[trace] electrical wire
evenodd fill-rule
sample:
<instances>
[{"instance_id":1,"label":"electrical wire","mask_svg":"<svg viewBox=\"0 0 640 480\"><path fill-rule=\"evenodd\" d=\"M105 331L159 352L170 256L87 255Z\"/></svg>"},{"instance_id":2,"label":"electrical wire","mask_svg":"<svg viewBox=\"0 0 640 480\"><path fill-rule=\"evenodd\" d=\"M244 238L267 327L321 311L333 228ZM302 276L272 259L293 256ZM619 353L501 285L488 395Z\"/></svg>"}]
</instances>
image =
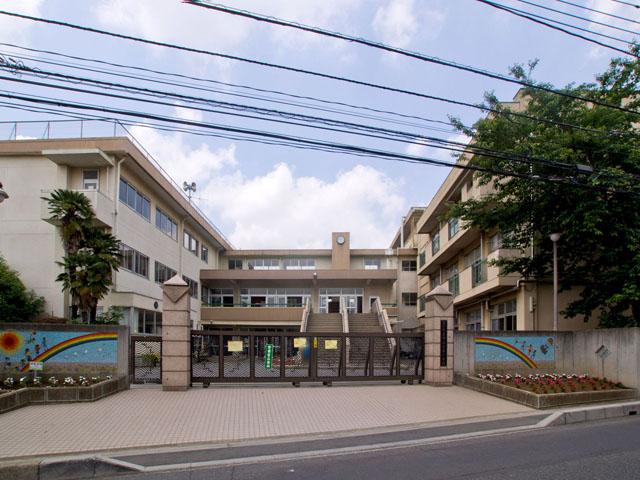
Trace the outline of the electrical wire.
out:
<instances>
[{"instance_id":1,"label":"electrical wire","mask_svg":"<svg viewBox=\"0 0 640 480\"><path fill-rule=\"evenodd\" d=\"M640 55L585 36L551 24L539 19L541 17L537 15L487 0L475 0L481 3L506 12L519 17L529 20L533 22L561 32L566 34L615 51L638 58L640 58ZM602 36L626 43L626 41L602 34L596 33L589 30L573 26L571 28L589 32L597 35ZM561 22L550 20L559 24L564 24Z\"/></svg>"},{"instance_id":2,"label":"electrical wire","mask_svg":"<svg viewBox=\"0 0 640 480\"><path fill-rule=\"evenodd\" d=\"M561 3L566 4L578 8L596 13L613 18L621 20L632 23L640 24L640 21L621 16L600 10L594 9L589 7L565 0L555 0Z\"/></svg>"},{"instance_id":3,"label":"electrical wire","mask_svg":"<svg viewBox=\"0 0 640 480\"><path fill-rule=\"evenodd\" d=\"M621 4L633 7L639 9L640 9L640 5L628 2L621 0L609 0L615 3Z\"/></svg>"},{"instance_id":4,"label":"electrical wire","mask_svg":"<svg viewBox=\"0 0 640 480\"><path fill-rule=\"evenodd\" d=\"M391 91L400 91L401 89L345 78L340 76L247 58L159 41L117 33L76 24L0 10L0 14L46 24L60 26L141 43L211 56L219 58L223 58L271 68L366 86ZM267 19L262 21L281 23L294 28L304 29L358 43L370 44L373 46L434 63L519 85L573 99L633 114L640 116L640 112L622 106L609 104L597 99L584 97L526 81L441 59L383 45L357 38L290 23ZM428 99L428 95L420 94L418 95ZM242 15L254 15L247 13ZM207 5L201 5L211 8Z\"/></svg>"}]
</instances>

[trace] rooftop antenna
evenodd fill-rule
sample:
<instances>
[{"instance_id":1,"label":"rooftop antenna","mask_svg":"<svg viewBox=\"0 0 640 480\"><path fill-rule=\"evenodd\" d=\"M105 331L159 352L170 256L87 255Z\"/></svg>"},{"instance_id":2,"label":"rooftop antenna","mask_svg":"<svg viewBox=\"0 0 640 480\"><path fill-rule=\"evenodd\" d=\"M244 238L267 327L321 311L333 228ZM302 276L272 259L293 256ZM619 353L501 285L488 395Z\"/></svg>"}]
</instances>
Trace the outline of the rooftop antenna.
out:
<instances>
[{"instance_id":1,"label":"rooftop antenna","mask_svg":"<svg viewBox=\"0 0 640 480\"><path fill-rule=\"evenodd\" d=\"M189 183L185 181L184 183L183 181L183 189L186 193L190 203L191 201L192 194L196 192L196 183L194 182Z\"/></svg>"}]
</instances>

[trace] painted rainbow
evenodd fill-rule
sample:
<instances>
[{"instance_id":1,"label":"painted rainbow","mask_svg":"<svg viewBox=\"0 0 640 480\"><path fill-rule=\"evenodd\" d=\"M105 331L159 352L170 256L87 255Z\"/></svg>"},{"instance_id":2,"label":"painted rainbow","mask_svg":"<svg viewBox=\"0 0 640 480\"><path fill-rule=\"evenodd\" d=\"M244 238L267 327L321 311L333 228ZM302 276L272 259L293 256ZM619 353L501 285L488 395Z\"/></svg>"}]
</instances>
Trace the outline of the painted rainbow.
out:
<instances>
[{"instance_id":1,"label":"painted rainbow","mask_svg":"<svg viewBox=\"0 0 640 480\"><path fill-rule=\"evenodd\" d=\"M483 337L475 337L475 345L486 345L495 347L500 348L516 356L528 366L533 369L538 368L537 363L523 352L514 346L502 341L495 338Z\"/></svg>"},{"instance_id":2,"label":"painted rainbow","mask_svg":"<svg viewBox=\"0 0 640 480\"><path fill-rule=\"evenodd\" d=\"M31 360L34 361L43 362L68 349L88 343L107 340L117 340L119 334L115 333L93 333L72 338L59 343L44 351ZM23 372L29 372L29 365L28 363L20 370Z\"/></svg>"}]
</instances>

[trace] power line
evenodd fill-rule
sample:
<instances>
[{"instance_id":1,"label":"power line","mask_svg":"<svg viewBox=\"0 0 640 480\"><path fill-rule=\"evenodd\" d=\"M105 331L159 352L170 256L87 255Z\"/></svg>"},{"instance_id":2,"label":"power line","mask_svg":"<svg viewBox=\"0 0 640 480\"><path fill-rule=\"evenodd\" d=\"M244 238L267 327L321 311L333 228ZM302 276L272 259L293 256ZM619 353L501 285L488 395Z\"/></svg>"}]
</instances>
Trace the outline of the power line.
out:
<instances>
[{"instance_id":1,"label":"power line","mask_svg":"<svg viewBox=\"0 0 640 480\"><path fill-rule=\"evenodd\" d=\"M542 158L519 154L511 152L507 153L440 138L428 136L416 133L385 129L369 125L352 123L328 118L297 114L269 109L257 108L244 105L216 101L198 97L186 96L169 92L139 88L132 86L78 77L74 77L53 72L41 71L35 72L27 67L21 67L17 70L83 82L90 82L106 88L116 87L127 92L132 90L140 92L145 95L150 94L164 98L172 97L191 102L211 104L242 110L247 110L266 115L275 115L328 125L344 127L359 131L344 130L322 126L258 117L242 114L225 112L204 108L187 106L186 108L214 113L220 113L247 118L272 121L278 123L309 127L341 133L353 134L375 138L406 143L410 140L433 148L447 150L460 153L468 152L485 156L504 159L517 157L522 161L529 163L534 162L575 171L575 165L567 164ZM139 101L166 106L174 106L173 103L135 98L127 96L89 90L9 77L0 76L0 80L9 81L59 89L81 93L105 96L121 99ZM362 132L373 132L373 135Z\"/></svg>"},{"instance_id":2,"label":"power line","mask_svg":"<svg viewBox=\"0 0 640 480\"><path fill-rule=\"evenodd\" d=\"M515 0L515 1L539 8L545 10L557 13L591 23L603 26L607 28L613 29L635 35L640 34L638 32L621 27L587 18L582 16L573 14L565 11L556 9L542 5L538 3L532 2L528 0Z\"/></svg>"},{"instance_id":3,"label":"power line","mask_svg":"<svg viewBox=\"0 0 640 480\"><path fill-rule=\"evenodd\" d=\"M502 116L509 117L520 118L550 125L578 130L594 134L603 135L616 135L620 132L613 131L609 132L593 129L555 120L547 119L509 110L489 107L484 105L480 105L449 98L437 96L376 84L361 81L347 78L344 78L327 75L329 78L355 84L397 93L405 94L416 97L455 105L468 107ZM171 74L139 67L130 67L117 64L112 64L114 65L149 71L165 75L174 75L180 77L185 77L184 75L178 74ZM292 95L275 91L258 89L254 87L243 86L243 88L266 91L283 95ZM312 97L302 97L330 103L335 103L345 105L350 105L330 101L322 100ZM56 54L66 57L83 59L83 57L77 57L61 54ZM87 60L102 63L111 64L110 62L105 62L101 60ZM16 47L32 51L36 50L25 47ZM209 91L209 90L196 87L190 87L202 90ZM207 80L214 83L223 83L213 80ZM442 123L451 125L450 121ZM3 44L15 47L17 46L10 44ZM50 54L55 52L42 51ZM225 92L215 91L219 94ZM186 76L187 78L198 78ZM323 77L324 74L317 74ZM434 122L442 122L434 120Z\"/></svg>"},{"instance_id":4,"label":"power line","mask_svg":"<svg viewBox=\"0 0 640 480\"><path fill-rule=\"evenodd\" d=\"M252 19L258 21L296 29L367 46L402 55L415 59L480 75L499 80L524 86L530 88L547 92L566 97L616 109L625 109L622 107L591 99L542 85L475 67L447 60L417 52L399 48L378 42L337 32L327 30L269 16L258 14L244 10L234 9L223 5L215 4L201 0L183 0L183 2L196 6L214 10L229 14ZM636 111L629 111L629 113L640 114ZM621 52L629 54L627 51Z\"/></svg>"},{"instance_id":5,"label":"power line","mask_svg":"<svg viewBox=\"0 0 640 480\"><path fill-rule=\"evenodd\" d=\"M516 16L529 20L533 22L561 32L566 34L598 45L618 52L638 58L640 58L640 55L628 51L577 33L565 29L539 19L544 17L500 4L487 0L475 0L492 7L509 13ZM606 35L593 32L579 27L571 26L571 28L584 31L616 40L625 43L627 41ZM553 22L560 24L567 25L562 22L551 20Z\"/></svg>"},{"instance_id":6,"label":"power line","mask_svg":"<svg viewBox=\"0 0 640 480\"><path fill-rule=\"evenodd\" d=\"M583 9L589 11L613 18L619 19L628 22L633 23L640 24L640 21L621 16L600 10L594 9L589 7L565 0L555 0L561 3L573 6L577 8Z\"/></svg>"},{"instance_id":7,"label":"power line","mask_svg":"<svg viewBox=\"0 0 640 480\"><path fill-rule=\"evenodd\" d=\"M302 146L328 148L344 153L350 154L354 153L384 159L449 167L482 172L501 177L510 177L521 178L536 181L543 181L580 187L612 193L632 193L581 183L574 177L557 177L540 174L534 174L510 171L464 163L452 163L434 159L421 157L341 143L329 142L271 132L219 125L136 111L117 109L100 105L91 105L54 99L41 98L8 92L0 92L0 97L15 100L43 105L81 110L96 111L163 122L173 123L234 134L243 134L277 141L294 142Z\"/></svg>"},{"instance_id":8,"label":"power line","mask_svg":"<svg viewBox=\"0 0 640 480\"><path fill-rule=\"evenodd\" d=\"M381 85L365 82L329 74L242 57L152 40L132 36L65 22L0 10L0 14L47 24L60 26L117 38L194 53L240 61L256 65L351 83L391 91L407 93L408 91ZM588 98L503 75L464 65L392 47L379 45L377 43L325 31L278 20L268 20L267 16L267 21L279 22L295 28L316 30L322 34L332 36L359 43L370 42L373 46L398 53L445 66L467 71L492 78L516 84L597 105L622 111L640 116L640 112L621 106L609 104L598 99ZM433 96L418 94L425 99ZM447 100L451 103L464 103ZM417 95L413 91L411 95Z\"/></svg>"},{"instance_id":9,"label":"power line","mask_svg":"<svg viewBox=\"0 0 640 480\"><path fill-rule=\"evenodd\" d=\"M621 4L633 7L639 9L640 9L640 5L628 2L621 0L609 0L615 3Z\"/></svg>"}]
</instances>

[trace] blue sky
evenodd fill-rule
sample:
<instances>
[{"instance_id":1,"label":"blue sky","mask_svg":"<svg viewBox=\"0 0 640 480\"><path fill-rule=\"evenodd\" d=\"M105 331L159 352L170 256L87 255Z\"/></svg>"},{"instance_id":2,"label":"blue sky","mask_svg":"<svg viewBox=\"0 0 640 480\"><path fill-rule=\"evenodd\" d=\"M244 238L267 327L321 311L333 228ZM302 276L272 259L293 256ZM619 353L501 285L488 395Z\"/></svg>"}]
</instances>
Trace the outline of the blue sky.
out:
<instances>
[{"instance_id":1,"label":"blue sky","mask_svg":"<svg viewBox=\"0 0 640 480\"><path fill-rule=\"evenodd\" d=\"M402 215L413 205L426 205L448 172L446 168L417 165L166 132L134 127L132 132L178 182L197 181L196 202L238 248L328 247L331 230L349 230L355 247L387 247L397 229ZM182 4L179 0L4 0L2 8L193 47L260 59L472 102L480 102L484 91L493 90L500 99L511 100L517 86L360 46ZM505 74L511 64L540 58L534 77L560 85L590 81L603 70L614 53L469 0L245 0L226 3L237 7L357 35ZM479 111L255 66L123 41L0 16L0 42L15 44L251 86L328 99L446 121L448 115L460 116L469 125L480 115ZM176 115L187 118L350 143L450 160L449 154L416 145L389 142L198 112L176 106L160 107L34 88L4 81L1 89ZM339 118L449 138L463 139L454 132L431 131L425 128L434 125L398 126L382 120ZM575 0L585 5L640 20L640 13L610 0ZM1 121L54 118L50 115L22 112L0 107ZM274 104L209 93L209 97L270 107ZM549 0L539 2L582 16L589 13ZM23 137L42 136L43 126L19 127ZM603 26L575 21L581 25L604 33ZM504 4L535 10L514 0L504 0ZM339 116L315 110L300 109L309 114ZM0 137L7 138L10 127L0 127ZM184 92L179 87L154 86L158 88ZM590 15L591 19L609 22L610 18ZM0 45L2 53L20 51Z\"/></svg>"}]
</instances>

